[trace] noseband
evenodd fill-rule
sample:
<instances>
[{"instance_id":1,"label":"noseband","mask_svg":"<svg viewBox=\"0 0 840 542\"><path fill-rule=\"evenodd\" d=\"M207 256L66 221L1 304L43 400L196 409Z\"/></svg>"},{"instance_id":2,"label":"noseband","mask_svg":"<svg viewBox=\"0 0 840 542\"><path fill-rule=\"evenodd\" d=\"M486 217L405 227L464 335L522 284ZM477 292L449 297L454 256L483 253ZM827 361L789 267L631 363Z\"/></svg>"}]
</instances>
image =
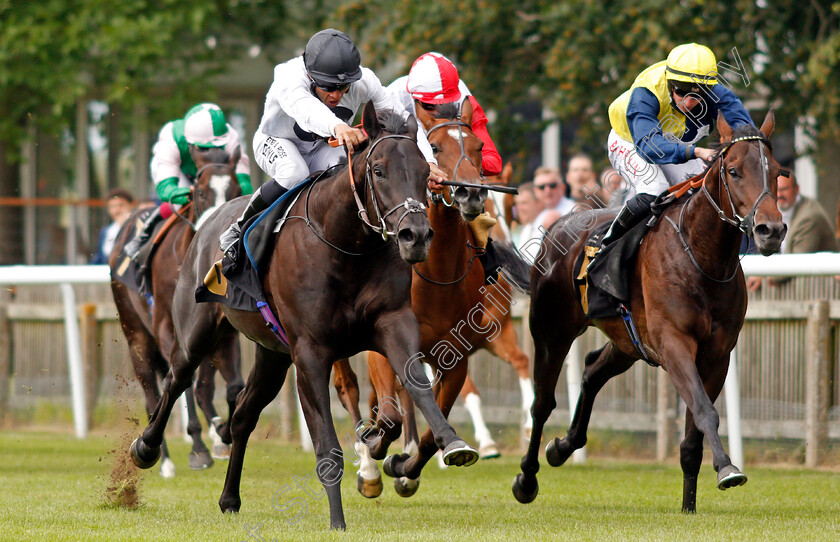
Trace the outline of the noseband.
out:
<instances>
[{"instance_id":1,"label":"noseband","mask_svg":"<svg viewBox=\"0 0 840 542\"><path fill-rule=\"evenodd\" d=\"M372 179L371 169L369 160L372 152L379 143L387 139L406 139L414 141L411 137L403 135L387 135L378 139L371 144L365 157L365 173L364 182L368 187L373 206L379 225L375 225L370 222L367 210L360 198L356 189L351 159L351 152L348 148L348 167L350 175L350 184L358 209L358 215L365 225L381 235L386 242L390 236L396 236L396 232L388 230L384 219L401 208L406 209L398 220L396 228L398 232L402 221L411 213L421 213L425 211L424 205L410 197L406 198L402 203L398 204L383 214L380 210L375 188Z\"/></svg>"},{"instance_id":2,"label":"noseband","mask_svg":"<svg viewBox=\"0 0 840 542\"><path fill-rule=\"evenodd\" d=\"M459 119L458 120L445 122L434 126L427 132L427 138L436 130L440 128L452 126L458 126L459 139L458 137L461 155L457 162L453 172L453 181L457 181L457 173L462 161L466 160L481 173L481 169L467 156L464 143L464 139L463 128L472 129L469 125ZM434 203L443 202L447 207L451 207L455 204L454 193L455 187L450 186L449 193L449 201L441 194L431 194L431 199Z\"/></svg>"}]
</instances>

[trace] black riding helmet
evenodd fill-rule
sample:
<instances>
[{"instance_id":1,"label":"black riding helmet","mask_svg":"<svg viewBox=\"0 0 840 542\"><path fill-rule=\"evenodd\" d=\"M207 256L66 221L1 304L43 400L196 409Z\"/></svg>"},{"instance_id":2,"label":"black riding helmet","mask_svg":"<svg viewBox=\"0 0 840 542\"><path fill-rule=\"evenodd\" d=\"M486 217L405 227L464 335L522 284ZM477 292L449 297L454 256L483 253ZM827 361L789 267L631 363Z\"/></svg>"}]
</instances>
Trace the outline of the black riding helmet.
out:
<instances>
[{"instance_id":1,"label":"black riding helmet","mask_svg":"<svg viewBox=\"0 0 840 542\"><path fill-rule=\"evenodd\" d=\"M326 29L318 32L311 37L306 46L303 57L306 69L309 74L316 83L322 85L335 85L352 83L361 79L360 54L349 36L342 32L334 29Z\"/></svg>"}]
</instances>

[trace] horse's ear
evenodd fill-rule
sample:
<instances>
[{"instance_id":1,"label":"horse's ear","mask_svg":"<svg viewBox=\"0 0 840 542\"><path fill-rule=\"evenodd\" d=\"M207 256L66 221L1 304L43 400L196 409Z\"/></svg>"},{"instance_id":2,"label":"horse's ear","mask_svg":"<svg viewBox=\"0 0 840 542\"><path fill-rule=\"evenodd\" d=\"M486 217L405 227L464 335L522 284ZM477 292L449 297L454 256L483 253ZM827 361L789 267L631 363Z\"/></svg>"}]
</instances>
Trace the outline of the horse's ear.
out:
<instances>
[{"instance_id":1,"label":"horse's ear","mask_svg":"<svg viewBox=\"0 0 840 542\"><path fill-rule=\"evenodd\" d=\"M377 113L372 100L365 105L363 112L363 127L368 136L370 141L372 141L378 138L382 130L377 117Z\"/></svg>"},{"instance_id":2,"label":"horse's ear","mask_svg":"<svg viewBox=\"0 0 840 542\"><path fill-rule=\"evenodd\" d=\"M237 146L232 154L228 159L227 163L231 168L235 170L236 166L239 161L241 157L241 148L238 144Z\"/></svg>"},{"instance_id":3,"label":"horse's ear","mask_svg":"<svg viewBox=\"0 0 840 542\"><path fill-rule=\"evenodd\" d=\"M427 132L433 125L434 121L434 117L433 112L429 111L422 107L420 100L414 100L414 108L416 115L416 117Z\"/></svg>"},{"instance_id":4,"label":"horse's ear","mask_svg":"<svg viewBox=\"0 0 840 542\"><path fill-rule=\"evenodd\" d=\"M414 115L409 114L405 124L408 131L409 136L416 141L417 137L418 125Z\"/></svg>"},{"instance_id":5,"label":"horse's ear","mask_svg":"<svg viewBox=\"0 0 840 542\"><path fill-rule=\"evenodd\" d=\"M461 111L461 121L468 125L472 126L473 106L469 96L466 96L462 104Z\"/></svg>"},{"instance_id":6,"label":"horse's ear","mask_svg":"<svg viewBox=\"0 0 840 542\"><path fill-rule=\"evenodd\" d=\"M188 145L189 152L190 156L195 164L199 167L205 161L203 153L194 145Z\"/></svg>"},{"instance_id":7,"label":"horse's ear","mask_svg":"<svg viewBox=\"0 0 840 542\"><path fill-rule=\"evenodd\" d=\"M733 137L733 131L732 129L724 117L723 113L719 110L717 121L717 127L720 134L720 142L725 143L731 141Z\"/></svg>"},{"instance_id":8,"label":"horse's ear","mask_svg":"<svg viewBox=\"0 0 840 542\"><path fill-rule=\"evenodd\" d=\"M763 122L760 128L760 132L768 139L774 130L775 126L775 117L773 108L770 108L767 113Z\"/></svg>"}]
</instances>

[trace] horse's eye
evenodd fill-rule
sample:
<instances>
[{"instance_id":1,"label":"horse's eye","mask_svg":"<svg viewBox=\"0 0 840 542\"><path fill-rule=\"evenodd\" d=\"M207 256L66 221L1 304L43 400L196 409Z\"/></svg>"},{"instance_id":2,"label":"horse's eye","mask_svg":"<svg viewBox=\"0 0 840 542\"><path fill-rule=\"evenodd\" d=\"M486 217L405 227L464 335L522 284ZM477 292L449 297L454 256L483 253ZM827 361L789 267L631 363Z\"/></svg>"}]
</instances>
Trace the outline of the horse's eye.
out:
<instances>
[{"instance_id":1,"label":"horse's eye","mask_svg":"<svg viewBox=\"0 0 840 542\"><path fill-rule=\"evenodd\" d=\"M375 166L373 169L374 173L377 177L381 178L385 175L379 166Z\"/></svg>"},{"instance_id":2,"label":"horse's eye","mask_svg":"<svg viewBox=\"0 0 840 542\"><path fill-rule=\"evenodd\" d=\"M434 154L438 154L440 151L440 150L436 145L432 144L431 143L431 148Z\"/></svg>"},{"instance_id":3,"label":"horse's eye","mask_svg":"<svg viewBox=\"0 0 840 542\"><path fill-rule=\"evenodd\" d=\"M728 172L731 177L738 177L737 170L734 168L730 168L729 167Z\"/></svg>"}]
</instances>

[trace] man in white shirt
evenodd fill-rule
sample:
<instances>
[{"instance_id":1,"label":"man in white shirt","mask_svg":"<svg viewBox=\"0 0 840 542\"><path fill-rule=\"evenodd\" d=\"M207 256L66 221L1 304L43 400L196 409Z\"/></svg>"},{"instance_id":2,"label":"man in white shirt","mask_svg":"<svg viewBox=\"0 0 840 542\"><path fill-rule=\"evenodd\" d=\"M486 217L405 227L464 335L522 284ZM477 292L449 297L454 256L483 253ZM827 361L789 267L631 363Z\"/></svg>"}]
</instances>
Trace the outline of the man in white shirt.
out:
<instances>
[{"instance_id":1,"label":"man in white shirt","mask_svg":"<svg viewBox=\"0 0 840 542\"><path fill-rule=\"evenodd\" d=\"M253 146L256 163L272 178L255 192L241 217L219 237L221 248L231 259L236 260L235 247L245 222L267 208L283 194L308 178L311 172L327 169L340 163L347 154L343 146L358 147L367 137L363 131L349 125L361 105L371 101L377 110L387 109L409 115L393 95L381 83L372 71L360 65L360 54L349 36L335 29L325 29L310 37L302 55L274 67L274 80L267 94L262 120L254 137ZM446 179L433 171L429 180L434 183ZM333 136L341 146L333 148L326 142ZM426 157L432 156L431 149L420 147Z\"/></svg>"}]
</instances>

